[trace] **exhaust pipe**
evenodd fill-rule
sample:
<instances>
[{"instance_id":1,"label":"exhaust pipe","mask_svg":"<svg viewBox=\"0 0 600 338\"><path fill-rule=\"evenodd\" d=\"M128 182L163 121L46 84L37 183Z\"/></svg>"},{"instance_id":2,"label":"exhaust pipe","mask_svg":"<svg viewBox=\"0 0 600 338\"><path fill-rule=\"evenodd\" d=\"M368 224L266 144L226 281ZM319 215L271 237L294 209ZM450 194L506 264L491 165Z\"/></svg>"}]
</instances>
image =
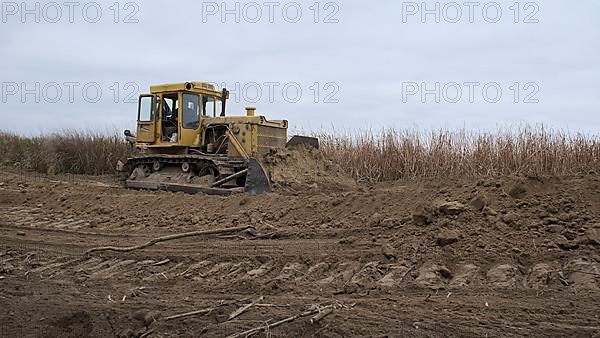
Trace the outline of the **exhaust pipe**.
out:
<instances>
[{"instance_id":1,"label":"exhaust pipe","mask_svg":"<svg viewBox=\"0 0 600 338\"><path fill-rule=\"evenodd\" d=\"M223 88L222 93L222 99L221 97L222 105L222 111L220 115L222 117L227 116L225 115L226 109L226 102L229 96L229 91L225 88Z\"/></svg>"}]
</instances>

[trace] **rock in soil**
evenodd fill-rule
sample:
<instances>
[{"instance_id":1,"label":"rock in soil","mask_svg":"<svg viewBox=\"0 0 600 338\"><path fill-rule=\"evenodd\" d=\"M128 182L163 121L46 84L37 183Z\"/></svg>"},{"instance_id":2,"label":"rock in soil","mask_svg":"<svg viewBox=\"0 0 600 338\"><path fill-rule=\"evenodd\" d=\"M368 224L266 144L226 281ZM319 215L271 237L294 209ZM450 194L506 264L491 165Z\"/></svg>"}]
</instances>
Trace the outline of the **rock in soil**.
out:
<instances>
[{"instance_id":1,"label":"rock in soil","mask_svg":"<svg viewBox=\"0 0 600 338\"><path fill-rule=\"evenodd\" d=\"M457 201L453 201L451 202L440 202L437 206L437 211L442 214L447 215L458 215L462 213L467 209L465 205Z\"/></svg>"}]
</instances>

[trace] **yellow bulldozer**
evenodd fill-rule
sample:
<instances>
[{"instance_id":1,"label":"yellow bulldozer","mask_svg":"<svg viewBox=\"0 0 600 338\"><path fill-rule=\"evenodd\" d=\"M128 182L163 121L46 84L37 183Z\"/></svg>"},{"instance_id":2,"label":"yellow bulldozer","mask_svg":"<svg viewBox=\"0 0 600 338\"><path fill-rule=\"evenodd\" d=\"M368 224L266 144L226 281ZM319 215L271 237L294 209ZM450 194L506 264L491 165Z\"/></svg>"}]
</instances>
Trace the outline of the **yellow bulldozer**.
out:
<instances>
[{"instance_id":1,"label":"yellow bulldozer","mask_svg":"<svg viewBox=\"0 0 600 338\"><path fill-rule=\"evenodd\" d=\"M270 177L261 162L264 155L278 149L300 145L319 148L318 139L302 136L294 136L288 141L288 122L284 120L271 121L262 116L257 116L255 107L247 107L245 116L227 116L226 111L229 92L225 89L218 91L210 84L199 81L151 86L150 93L140 95L138 103L137 131L135 135L126 129L125 136L135 147L136 155L117 165L117 170L127 173L126 185L130 188L139 189L162 190L227 195L237 192L259 194L271 191Z\"/></svg>"}]
</instances>

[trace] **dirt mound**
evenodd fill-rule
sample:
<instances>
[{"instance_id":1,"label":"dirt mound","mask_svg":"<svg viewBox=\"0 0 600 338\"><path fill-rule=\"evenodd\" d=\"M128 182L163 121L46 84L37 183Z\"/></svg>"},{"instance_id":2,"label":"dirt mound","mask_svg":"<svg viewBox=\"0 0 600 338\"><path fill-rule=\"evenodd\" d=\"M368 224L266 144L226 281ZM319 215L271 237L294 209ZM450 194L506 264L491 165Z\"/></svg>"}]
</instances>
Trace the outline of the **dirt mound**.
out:
<instances>
[{"instance_id":1,"label":"dirt mound","mask_svg":"<svg viewBox=\"0 0 600 338\"><path fill-rule=\"evenodd\" d=\"M273 152L265 156L264 161L268 169L275 190L296 191L300 192L305 191L320 192L324 193L345 191L356 189L357 186L354 180L336 164L332 161L326 158L321 152L310 149L286 149Z\"/></svg>"}]
</instances>

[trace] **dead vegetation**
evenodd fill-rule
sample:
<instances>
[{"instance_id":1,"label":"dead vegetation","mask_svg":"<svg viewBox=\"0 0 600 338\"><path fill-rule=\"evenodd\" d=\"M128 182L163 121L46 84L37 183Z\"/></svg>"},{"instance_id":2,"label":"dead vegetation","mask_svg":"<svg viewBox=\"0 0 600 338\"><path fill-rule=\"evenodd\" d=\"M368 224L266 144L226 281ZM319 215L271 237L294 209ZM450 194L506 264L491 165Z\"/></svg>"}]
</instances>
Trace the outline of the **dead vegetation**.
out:
<instances>
[{"instance_id":1,"label":"dead vegetation","mask_svg":"<svg viewBox=\"0 0 600 338\"><path fill-rule=\"evenodd\" d=\"M115 172L115 163L121 158L126 157L130 150L122 137L116 133L108 134L90 131L82 132L70 130L66 130L48 135L27 137L5 132L0 132L0 164L36 172L48 174L75 174L98 175L111 174Z\"/></svg>"},{"instance_id":2,"label":"dead vegetation","mask_svg":"<svg viewBox=\"0 0 600 338\"><path fill-rule=\"evenodd\" d=\"M368 131L356 134L337 135L324 133L320 134L322 157L330 160L360 182L377 182L424 177L493 176L516 175L541 176L565 176L600 172L600 139L598 135L589 135L553 130L540 126L536 127L521 127L491 132L473 132L463 129L454 131L445 129L422 132L414 130L398 130L390 129L379 132ZM118 159L126 157L130 150L124 140L118 133L106 134L91 132L66 131L43 136L26 137L0 131L0 164L38 172L56 174L63 173L97 175L114 173L114 166Z\"/></svg>"},{"instance_id":3,"label":"dead vegetation","mask_svg":"<svg viewBox=\"0 0 600 338\"><path fill-rule=\"evenodd\" d=\"M202 236L218 234L231 233L240 232L248 230L254 230L253 226L242 226L233 228L219 229L204 231L198 231L183 233L174 234L160 237L151 240L143 244L127 247L122 247L108 246L98 247L90 249L86 252L88 254L99 251L107 251L128 252L143 249L161 242L178 239L190 237Z\"/></svg>"},{"instance_id":4,"label":"dead vegetation","mask_svg":"<svg viewBox=\"0 0 600 338\"><path fill-rule=\"evenodd\" d=\"M587 135L579 133L571 133L539 127L522 127L492 132L473 132L463 129L455 131L444 129L423 132L412 130L384 130L379 133L369 131L353 135L332 136L324 134L319 136L322 143L322 150L326 157L346 168L354 178L360 181L376 182L423 177L434 177L526 175L531 176L564 176L600 172L600 138L596 135Z\"/></svg>"}]
</instances>

